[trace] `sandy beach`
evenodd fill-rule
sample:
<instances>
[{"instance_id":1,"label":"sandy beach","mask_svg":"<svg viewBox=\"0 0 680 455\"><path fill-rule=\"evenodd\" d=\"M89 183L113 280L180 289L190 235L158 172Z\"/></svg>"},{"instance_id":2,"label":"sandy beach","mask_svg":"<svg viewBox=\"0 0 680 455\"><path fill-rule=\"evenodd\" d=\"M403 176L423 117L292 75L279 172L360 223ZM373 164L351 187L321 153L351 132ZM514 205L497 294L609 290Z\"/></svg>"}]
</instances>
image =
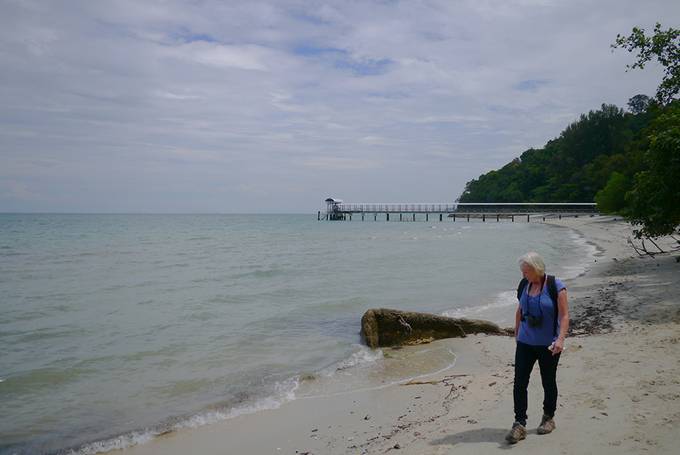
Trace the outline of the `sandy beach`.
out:
<instances>
[{"instance_id":1,"label":"sandy beach","mask_svg":"<svg viewBox=\"0 0 680 455\"><path fill-rule=\"evenodd\" d=\"M557 374L559 393L555 432L540 437L535 430L541 417L542 389L537 365L532 374L529 392L529 436L512 447L503 440L513 420L512 397L514 338L482 335L437 341L427 346L450 348L458 357L454 367L413 381L322 397L300 398L275 409L240 416L210 425L179 431L124 450L131 454L384 454L498 453L510 449L524 453L603 454L639 453L676 454L680 436L676 430L680 422L680 265L677 253L640 257L627 243L632 227L611 217L550 220L550 224L577 230L599 250L583 275L567 281L573 333L566 341ZM673 239L665 239L659 246L668 250ZM387 357L392 349L383 349Z\"/></svg>"}]
</instances>

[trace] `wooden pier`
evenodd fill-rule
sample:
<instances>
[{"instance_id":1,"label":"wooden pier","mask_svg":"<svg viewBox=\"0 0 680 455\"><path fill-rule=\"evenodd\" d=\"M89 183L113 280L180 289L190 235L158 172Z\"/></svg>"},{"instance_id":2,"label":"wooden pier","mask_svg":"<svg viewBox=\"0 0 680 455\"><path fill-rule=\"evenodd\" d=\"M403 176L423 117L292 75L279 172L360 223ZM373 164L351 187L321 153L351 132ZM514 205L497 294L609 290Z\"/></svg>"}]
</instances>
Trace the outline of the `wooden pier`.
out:
<instances>
[{"instance_id":1,"label":"wooden pier","mask_svg":"<svg viewBox=\"0 0 680 455\"><path fill-rule=\"evenodd\" d=\"M545 219L549 218L576 217L584 215L593 216L598 213L596 203L346 203L339 199L329 198L325 200L327 209L324 215L319 210L317 216L317 220L342 221L352 221L353 216L362 221L373 218L373 221L430 221L430 217L441 222L445 219L470 221L470 219L480 219L484 222L495 219L496 223L503 219L507 219L514 222L516 217L530 222L532 217Z\"/></svg>"}]
</instances>

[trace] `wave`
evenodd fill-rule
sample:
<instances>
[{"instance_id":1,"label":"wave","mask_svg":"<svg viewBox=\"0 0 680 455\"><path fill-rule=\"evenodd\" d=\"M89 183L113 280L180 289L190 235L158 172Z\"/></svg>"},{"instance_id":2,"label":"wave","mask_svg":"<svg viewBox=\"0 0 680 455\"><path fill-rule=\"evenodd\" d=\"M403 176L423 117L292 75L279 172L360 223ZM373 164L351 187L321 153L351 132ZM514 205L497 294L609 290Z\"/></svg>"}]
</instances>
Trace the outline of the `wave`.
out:
<instances>
[{"instance_id":1,"label":"wave","mask_svg":"<svg viewBox=\"0 0 680 455\"><path fill-rule=\"evenodd\" d=\"M322 377L330 378L338 372L369 366L385 358L382 350L373 350L363 345L355 345L356 350L346 358L323 369L317 374L298 374L286 380L275 383L274 392L267 396L248 403L216 409L211 409L145 429L132 431L113 437L84 444L76 448L60 451L59 454L78 455L90 455L129 448L133 446L150 442L158 437L184 429L190 429L212 424L261 411L277 409L284 404L297 399L297 392L301 384L307 380ZM376 387L381 388L394 384L390 382ZM393 383L398 383L414 378L407 378ZM452 366L452 364L445 367L442 371ZM302 398L311 398L311 396L303 396Z\"/></svg>"},{"instance_id":2,"label":"wave","mask_svg":"<svg viewBox=\"0 0 680 455\"><path fill-rule=\"evenodd\" d=\"M76 448L63 450L57 453L72 455L91 455L108 452L114 450L123 450L141 444L147 443L161 436L184 429L196 428L241 416L267 410L277 409L285 403L294 400L301 381L300 376L297 375L287 380L278 382L274 386L274 393L254 402L226 408L205 411L183 418L177 419L173 422L161 424L151 428L131 431L117 436L84 444Z\"/></svg>"},{"instance_id":3,"label":"wave","mask_svg":"<svg viewBox=\"0 0 680 455\"><path fill-rule=\"evenodd\" d=\"M375 350L363 345L355 345L358 346L358 350L353 353L347 358L321 371L321 375L326 376L333 376L336 372L346 370L355 367L372 364L384 358L383 350Z\"/></svg>"},{"instance_id":4,"label":"wave","mask_svg":"<svg viewBox=\"0 0 680 455\"><path fill-rule=\"evenodd\" d=\"M560 268L563 269L562 278L566 280L576 278L584 274L588 269L588 265L593 262L596 257L600 254L600 250L597 245L589 241L585 236L575 229L571 229L570 235L570 239L575 243L578 248L585 250L585 254L582 259L574 264L567 265Z\"/></svg>"}]
</instances>

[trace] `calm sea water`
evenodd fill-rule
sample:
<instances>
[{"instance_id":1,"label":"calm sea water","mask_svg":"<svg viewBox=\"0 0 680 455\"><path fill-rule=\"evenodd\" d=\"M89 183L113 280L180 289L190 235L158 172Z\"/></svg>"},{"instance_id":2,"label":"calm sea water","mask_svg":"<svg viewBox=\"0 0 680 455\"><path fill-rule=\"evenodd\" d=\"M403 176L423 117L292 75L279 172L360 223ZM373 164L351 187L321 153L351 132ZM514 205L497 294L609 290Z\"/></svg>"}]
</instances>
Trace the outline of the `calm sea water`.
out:
<instances>
[{"instance_id":1,"label":"calm sea water","mask_svg":"<svg viewBox=\"0 0 680 455\"><path fill-rule=\"evenodd\" d=\"M536 223L426 222L316 222L316 215L74 215L0 214L0 453L49 453L74 448L84 454L140 443L165 430L203 424L278 405L304 393L300 378L315 376L328 379L315 387L314 394L330 390L340 373L345 384L365 379L384 359L380 351L373 352L360 345L360 317L368 308L385 307L488 319L511 326L516 283L520 277L516 259L529 249L544 255L550 271L564 278L579 274L593 249L573 232ZM433 353L416 358L389 360L410 364L409 374L421 374L450 361L445 354Z\"/></svg>"}]
</instances>

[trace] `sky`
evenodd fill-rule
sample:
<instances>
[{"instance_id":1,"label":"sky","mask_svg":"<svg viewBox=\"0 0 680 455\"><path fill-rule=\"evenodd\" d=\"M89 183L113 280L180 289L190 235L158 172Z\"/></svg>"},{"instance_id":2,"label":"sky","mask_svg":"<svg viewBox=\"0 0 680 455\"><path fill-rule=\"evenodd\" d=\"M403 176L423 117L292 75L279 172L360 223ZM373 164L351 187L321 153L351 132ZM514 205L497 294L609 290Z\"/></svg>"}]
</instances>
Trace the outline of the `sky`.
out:
<instances>
[{"instance_id":1,"label":"sky","mask_svg":"<svg viewBox=\"0 0 680 455\"><path fill-rule=\"evenodd\" d=\"M541 147L582 114L609 102L622 107L637 93L653 96L663 73L657 65L625 72L634 55L609 48L619 33L627 35L635 25L650 31L658 20L665 27L680 27L680 2L672 0L604 0L592 1L512 0L308 1L0 0L0 212L191 213L316 213L328 196L351 202L454 202L467 182L518 157L526 148Z\"/></svg>"}]
</instances>

